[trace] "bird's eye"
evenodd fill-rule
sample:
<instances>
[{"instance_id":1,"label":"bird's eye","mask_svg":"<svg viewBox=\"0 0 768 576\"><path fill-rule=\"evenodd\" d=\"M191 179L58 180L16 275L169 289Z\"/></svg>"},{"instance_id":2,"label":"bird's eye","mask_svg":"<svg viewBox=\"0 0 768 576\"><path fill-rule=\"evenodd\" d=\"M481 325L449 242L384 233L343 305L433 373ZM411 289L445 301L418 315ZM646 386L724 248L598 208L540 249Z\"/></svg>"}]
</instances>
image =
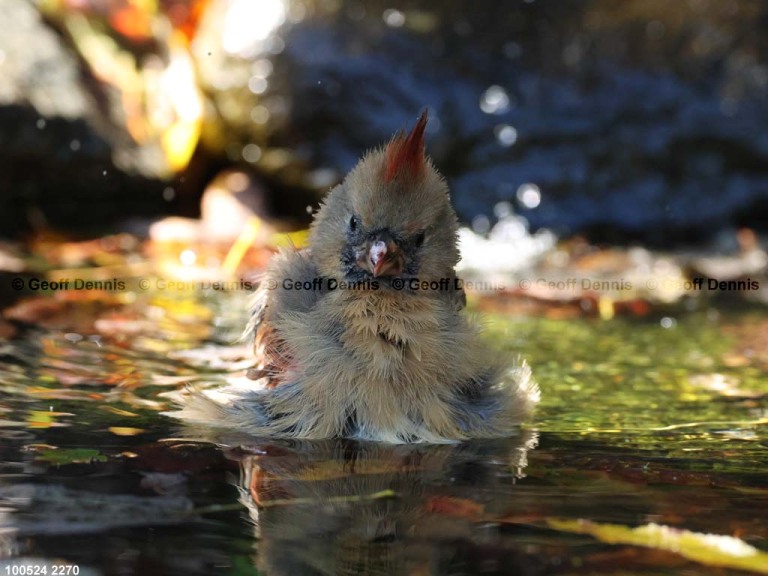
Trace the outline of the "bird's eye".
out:
<instances>
[{"instance_id":1,"label":"bird's eye","mask_svg":"<svg viewBox=\"0 0 768 576\"><path fill-rule=\"evenodd\" d=\"M424 242L425 238L425 231L420 231L415 238L415 244L417 248L421 246Z\"/></svg>"},{"instance_id":2,"label":"bird's eye","mask_svg":"<svg viewBox=\"0 0 768 576\"><path fill-rule=\"evenodd\" d=\"M353 215L351 216L350 216L348 225L349 231L354 232L358 230L359 226L359 220L357 216Z\"/></svg>"}]
</instances>

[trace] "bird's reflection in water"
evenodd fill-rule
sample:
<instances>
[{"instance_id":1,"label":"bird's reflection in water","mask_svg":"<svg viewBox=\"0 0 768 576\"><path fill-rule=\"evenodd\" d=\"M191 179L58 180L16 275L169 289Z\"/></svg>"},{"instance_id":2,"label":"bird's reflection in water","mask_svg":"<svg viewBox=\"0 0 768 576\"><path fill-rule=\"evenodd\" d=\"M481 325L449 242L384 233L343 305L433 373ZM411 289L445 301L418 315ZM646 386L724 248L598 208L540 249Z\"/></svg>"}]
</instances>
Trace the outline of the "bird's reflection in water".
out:
<instances>
[{"instance_id":1,"label":"bird's reflection in water","mask_svg":"<svg viewBox=\"0 0 768 576\"><path fill-rule=\"evenodd\" d=\"M514 508L515 482L524 476L528 450L536 446L537 434L524 430L517 437L452 445L393 445L355 442L347 440L272 442L255 443L227 451L228 457L239 460L241 471L239 482L242 503L248 508L257 540L256 566L261 573L272 575L399 574L436 574L451 571L456 543L482 537L476 528L479 524L493 530L492 518Z\"/></svg>"}]
</instances>

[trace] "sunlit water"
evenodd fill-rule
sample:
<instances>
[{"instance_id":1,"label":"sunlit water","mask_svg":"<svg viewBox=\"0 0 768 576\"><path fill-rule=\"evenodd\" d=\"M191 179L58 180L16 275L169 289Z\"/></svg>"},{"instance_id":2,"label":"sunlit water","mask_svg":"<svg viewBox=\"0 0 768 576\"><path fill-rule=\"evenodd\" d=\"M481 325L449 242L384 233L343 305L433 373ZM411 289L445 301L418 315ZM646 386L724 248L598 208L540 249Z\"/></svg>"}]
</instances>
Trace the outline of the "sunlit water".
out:
<instances>
[{"instance_id":1,"label":"sunlit water","mask_svg":"<svg viewBox=\"0 0 768 576\"><path fill-rule=\"evenodd\" d=\"M336 441L310 443L266 441L202 429L183 429L160 413L170 405L162 394L188 383L215 383L247 365L247 349L234 343L244 319L245 295L214 292L197 299L186 295L152 294L129 306L94 314L87 303L74 303L60 322L31 328L1 346L0 548L2 575L17 567L64 565L83 574L629 574L678 574L729 573L668 551L606 542L557 528L551 520L586 520L632 527L653 523L704 533L734 536L762 551L768 551L768 440L766 436L768 315L764 311L668 310L662 315L632 320L556 319L495 317L489 326L489 344L522 354L531 364L544 396L534 423L512 439L447 446L393 446Z\"/></svg>"}]
</instances>

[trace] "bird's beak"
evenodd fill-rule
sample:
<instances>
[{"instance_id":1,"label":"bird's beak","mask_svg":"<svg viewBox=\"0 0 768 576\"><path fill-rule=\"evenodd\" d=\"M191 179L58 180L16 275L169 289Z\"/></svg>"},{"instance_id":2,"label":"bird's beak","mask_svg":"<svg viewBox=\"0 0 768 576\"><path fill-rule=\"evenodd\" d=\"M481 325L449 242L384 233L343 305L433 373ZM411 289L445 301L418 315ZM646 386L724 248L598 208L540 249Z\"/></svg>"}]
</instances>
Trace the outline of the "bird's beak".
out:
<instances>
[{"instance_id":1,"label":"bird's beak","mask_svg":"<svg viewBox=\"0 0 768 576\"><path fill-rule=\"evenodd\" d=\"M402 252L395 242L391 239L377 238L371 245L368 251L366 266L370 270L374 277L389 276L396 276L402 273L404 262Z\"/></svg>"}]
</instances>

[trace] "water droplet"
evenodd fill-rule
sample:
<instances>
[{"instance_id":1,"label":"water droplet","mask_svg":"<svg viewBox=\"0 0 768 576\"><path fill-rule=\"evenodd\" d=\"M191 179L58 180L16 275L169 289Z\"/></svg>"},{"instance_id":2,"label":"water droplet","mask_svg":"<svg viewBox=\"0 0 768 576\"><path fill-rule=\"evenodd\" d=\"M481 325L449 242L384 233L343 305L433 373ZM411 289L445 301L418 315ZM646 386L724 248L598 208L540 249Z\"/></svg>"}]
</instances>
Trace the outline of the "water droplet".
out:
<instances>
[{"instance_id":1,"label":"water droplet","mask_svg":"<svg viewBox=\"0 0 768 576\"><path fill-rule=\"evenodd\" d=\"M503 201L498 203L494 207L494 214L498 219L502 219L512 215L513 213L513 208L510 202Z\"/></svg>"},{"instance_id":2,"label":"water droplet","mask_svg":"<svg viewBox=\"0 0 768 576\"><path fill-rule=\"evenodd\" d=\"M181 252L180 256L180 260L184 266L192 266L196 262L197 256L195 252L190 249L188 249Z\"/></svg>"},{"instance_id":3,"label":"water droplet","mask_svg":"<svg viewBox=\"0 0 768 576\"><path fill-rule=\"evenodd\" d=\"M250 185L250 179L246 173L239 171L235 171L225 177L225 184L227 188L236 194L244 192Z\"/></svg>"},{"instance_id":4,"label":"water droplet","mask_svg":"<svg viewBox=\"0 0 768 576\"><path fill-rule=\"evenodd\" d=\"M162 196L165 201L169 201L173 200L176 194L175 189L171 187L167 187L162 191Z\"/></svg>"},{"instance_id":5,"label":"water droplet","mask_svg":"<svg viewBox=\"0 0 768 576\"><path fill-rule=\"evenodd\" d=\"M388 9L383 12L383 19L385 23L389 26L394 27L402 27L405 22L405 17L404 13L398 10L394 9Z\"/></svg>"},{"instance_id":6,"label":"water droplet","mask_svg":"<svg viewBox=\"0 0 768 576\"><path fill-rule=\"evenodd\" d=\"M36 123L36 127L40 130L43 130L46 126L46 120L42 118L39 118Z\"/></svg>"},{"instance_id":7,"label":"water droplet","mask_svg":"<svg viewBox=\"0 0 768 576\"><path fill-rule=\"evenodd\" d=\"M269 121L270 117L270 113L267 107L263 105L256 105L251 111L250 116L252 121L257 124L265 124Z\"/></svg>"},{"instance_id":8,"label":"water droplet","mask_svg":"<svg viewBox=\"0 0 768 576\"><path fill-rule=\"evenodd\" d=\"M535 184L529 183L525 183L518 188L516 196L519 202L525 207L531 209L538 207L541 201L541 195L539 187Z\"/></svg>"},{"instance_id":9,"label":"water droplet","mask_svg":"<svg viewBox=\"0 0 768 576\"><path fill-rule=\"evenodd\" d=\"M268 109L271 115L279 117L286 115L288 111L288 105L284 97L280 96L272 96L266 102L265 100L265 105Z\"/></svg>"},{"instance_id":10,"label":"water droplet","mask_svg":"<svg viewBox=\"0 0 768 576\"><path fill-rule=\"evenodd\" d=\"M263 94L267 90L268 84L267 80L262 77L254 76L249 79L248 83L248 87L251 92L258 95Z\"/></svg>"},{"instance_id":11,"label":"water droplet","mask_svg":"<svg viewBox=\"0 0 768 576\"><path fill-rule=\"evenodd\" d=\"M521 217L513 216L509 216L500 219L491 231L490 238L496 241L507 243L513 243L524 242L528 243L528 227L527 220Z\"/></svg>"},{"instance_id":12,"label":"water droplet","mask_svg":"<svg viewBox=\"0 0 768 576\"><path fill-rule=\"evenodd\" d=\"M494 133L497 139L502 146L507 147L514 145L518 137L518 131L513 127L506 124L499 124L494 129Z\"/></svg>"},{"instance_id":13,"label":"water droplet","mask_svg":"<svg viewBox=\"0 0 768 576\"><path fill-rule=\"evenodd\" d=\"M306 18L307 14L307 7L300 3L289 3L289 12L288 16L290 22L295 24L302 22Z\"/></svg>"},{"instance_id":14,"label":"water droplet","mask_svg":"<svg viewBox=\"0 0 768 576\"><path fill-rule=\"evenodd\" d=\"M330 168L320 168L307 173L307 182L310 187L317 189L324 189L329 187L338 182L338 175L336 171Z\"/></svg>"},{"instance_id":15,"label":"water droplet","mask_svg":"<svg viewBox=\"0 0 768 576\"><path fill-rule=\"evenodd\" d=\"M71 141L69 146L72 151L79 151L81 147L81 144L79 140L75 139Z\"/></svg>"},{"instance_id":16,"label":"water droplet","mask_svg":"<svg viewBox=\"0 0 768 576\"><path fill-rule=\"evenodd\" d=\"M273 65L271 61L267 59L259 59L252 64L251 69L253 76L259 78L268 78L273 71Z\"/></svg>"},{"instance_id":17,"label":"water droplet","mask_svg":"<svg viewBox=\"0 0 768 576\"><path fill-rule=\"evenodd\" d=\"M663 317L660 321L661 328L668 329L674 328L677 324L677 320L671 317Z\"/></svg>"},{"instance_id":18,"label":"water droplet","mask_svg":"<svg viewBox=\"0 0 768 576\"><path fill-rule=\"evenodd\" d=\"M279 36L274 36L276 37L271 38L268 44L268 50L272 55L277 55L283 52L285 48L285 43L283 39Z\"/></svg>"},{"instance_id":19,"label":"water droplet","mask_svg":"<svg viewBox=\"0 0 768 576\"><path fill-rule=\"evenodd\" d=\"M248 162L253 163L257 162L261 157L262 153L261 148L257 145L252 143L245 146L242 151L242 155L244 159Z\"/></svg>"},{"instance_id":20,"label":"water droplet","mask_svg":"<svg viewBox=\"0 0 768 576\"><path fill-rule=\"evenodd\" d=\"M488 233L491 227L489 218L484 215L479 215L474 217L472 221L471 226L474 232L478 234L483 235Z\"/></svg>"},{"instance_id":21,"label":"water droplet","mask_svg":"<svg viewBox=\"0 0 768 576\"><path fill-rule=\"evenodd\" d=\"M480 107L482 111L488 114L499 114L507 111L510 106L510 101L507 92L501 87L497 85L492 85L485 91L480 100Z\"/></svg>"}]
</instances>

